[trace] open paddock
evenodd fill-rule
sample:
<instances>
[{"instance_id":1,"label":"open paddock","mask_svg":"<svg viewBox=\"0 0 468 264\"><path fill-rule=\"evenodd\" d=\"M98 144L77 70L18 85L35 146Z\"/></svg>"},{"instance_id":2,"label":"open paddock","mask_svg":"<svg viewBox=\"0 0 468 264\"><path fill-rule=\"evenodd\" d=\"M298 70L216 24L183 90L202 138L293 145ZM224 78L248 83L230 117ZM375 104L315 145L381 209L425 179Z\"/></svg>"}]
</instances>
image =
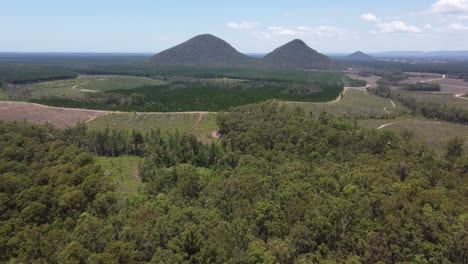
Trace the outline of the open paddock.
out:
<instances>
[{"instance_id":1,"label":"open paddock","mask_svg":"<svg viewBox=\"0 0 468 264\"><path fill-rule=\"evenodd\" d=\"M446 145L449 140L454 137L458 137L464 139L464 147L465 151L468 151L468 126L461 125L442 121L417 117L401 117L396 119L384 120L374 119L360 120L359 125L366 128L399 132L405 131L411 131L414 133L414 137L422 143L432 146L437 152L442 153L445 151Z\"/></svg>"},{"instance_id":2,"label":"open paddock","mask_svg":"<svg viewBox=\"0 0 468 264\"><path fill-rule=\"evenodd\" d=\"M50 124L58 128L64 128L73 126L78 123L88 121L100 116L106 115L107 111L102 111L79 109L60 108L44 106L42 105L23 102L18 102L0 101L0 120L9 121L26 121L41 124Z\"/></svg>"}]
</instances>

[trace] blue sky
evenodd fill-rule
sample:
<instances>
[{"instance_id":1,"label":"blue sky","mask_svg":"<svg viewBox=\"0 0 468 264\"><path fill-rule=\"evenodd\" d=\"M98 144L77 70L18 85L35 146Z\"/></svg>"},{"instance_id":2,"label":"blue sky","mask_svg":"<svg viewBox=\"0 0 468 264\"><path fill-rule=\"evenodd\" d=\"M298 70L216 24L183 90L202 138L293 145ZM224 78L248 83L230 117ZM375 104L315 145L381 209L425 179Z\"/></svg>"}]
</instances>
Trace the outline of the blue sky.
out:
<instances>
[{"instance_id":1,"label":"blue sky","mask_svg":"<svg viewBox=\"0 0 468 264\"><path fill-rule=\"evenodd\" d=\"M322 52L351 52L357 50L368 52L396 50L468 50L468 0L400 0L386 1L356 0L315 1L311 0L238 0L234 1L206 0L173 0L169 1L149 0L93 0L40 0L0 0L0 51L63 52L158 52L199 34L210 33L222 38L231 43L234 47L243 52L268 52L282 44L296 38L302 39L312 47Z\"/></svg>"}]
</instances>

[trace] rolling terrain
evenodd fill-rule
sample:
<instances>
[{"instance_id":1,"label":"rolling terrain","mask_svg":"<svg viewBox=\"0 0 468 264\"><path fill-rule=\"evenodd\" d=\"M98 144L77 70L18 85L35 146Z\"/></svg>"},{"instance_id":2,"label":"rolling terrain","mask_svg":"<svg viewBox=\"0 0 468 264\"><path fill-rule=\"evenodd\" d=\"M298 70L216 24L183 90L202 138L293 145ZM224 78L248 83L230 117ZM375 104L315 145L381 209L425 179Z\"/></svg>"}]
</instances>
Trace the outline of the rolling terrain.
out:
<instances>
[{"instance_id":1,"label":"rolling terrain","mask_svg":"<svg viewBox=\"0 0 468 264\"><path fill-rule=\"evenodd\" d=\"M196 36L189 40L181 44L161 52L150 58L148 62L152 64L159 65L193 66L227 66L231 67L248 66L254 66L258 60L247 56L239 52L230 45L230 44L219 38L209 34L205 34Z\"/></svg>"},{"instance_id":2,"label":"rolling terrain","mask_svg":"<svg viewBox=\"0 0 468 264\"><path fill-rule=\"evenodd\" d=\"M308 46L302 40L296 39L276 49L267 55L263 58L263 62L268 66L276 68L290 69L321 70L331 70L336 67L334 63L331 59L324 55L319 53Z\"/></svg>"},{"instance_id":3,"label":"rolling terrain","mask_svg":"<svg viewBox=\"0 0 468 264\"><path fill-rule=\"evenodd\" d=\"M361 51L357 51L345 57L341 58L341 59L345 60L354 61L368 61L375 60L375 58Z\"/></svg>"}]
</instances>

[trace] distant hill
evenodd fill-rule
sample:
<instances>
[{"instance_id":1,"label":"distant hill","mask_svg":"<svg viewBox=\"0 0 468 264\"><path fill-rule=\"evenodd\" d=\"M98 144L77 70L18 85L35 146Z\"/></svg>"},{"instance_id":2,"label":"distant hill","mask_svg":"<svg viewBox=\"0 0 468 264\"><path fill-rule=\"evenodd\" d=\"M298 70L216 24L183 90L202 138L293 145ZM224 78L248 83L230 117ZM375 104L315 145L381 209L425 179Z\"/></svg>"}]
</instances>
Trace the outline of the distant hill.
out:
<instances>
[{"instance_id":1,"label":"distant hill","mask_svg":"<svg viewBox=\"0 0 468 264\"><path fill-rule=\"evenodd\" d=\"M198 66L207 67L213 66L236 67L252 67L271 68L294 69L307 69L330 70L335 68L334 62L328 57L310 48L301 40L296 39L276 49L262 58L244 55L238 51L225 41L212 35L206 34L199 35L183 43L154 55L148 61L156 65Z\"/></svg>"},{"instance_id":2,"label":"distant hill","mask_svg":"<svg viewBox=\"0 0 468 264\"><path fill-rule=\"evenodd\" d=\"M247 56L239 52L224 40L209 34L202 35L199 35L185 42L174 47L161 52L148 60L152 63L160 65L202 66L249 66L257 64L258 59Z\"/></svg>"},{"instance_id":3,"label":"distant hill","mask_svg":"<svg viewBox=\"0 0 468 264\"><path fill-rule=\"evenodd\" d=\"M276 49L272 52L268 54L263 58L263 62L266 66L278 68L295 69L312 69L329 70L334 68L334 62L328 57L314 50L308 46L302 40L296 39Z\"/></svg>"},{"instance_id":4,"label":"distant hill","mask_svg":"<svg viewBox=\"0 0 468 264\"><path fill-rule=\"evenodd\" d=\"M372 56L380 58L440 58L461 59L468 59L468 51L432 51L428 52L418 51L390 51L388 52L380 52L371 54Z\"/></svg>"},{"instance_id":5,"label":"distant hill","mask_svg":"<svg viewBox=\"0 0 468 264\"><path fill-rule=\"evenodd\" d=\"M346 60L361 61L365 61L374 60L375 58L367 54L360 51L357 51L349 55L344 57L343 59Z\"/></svg>"}]
</instances>

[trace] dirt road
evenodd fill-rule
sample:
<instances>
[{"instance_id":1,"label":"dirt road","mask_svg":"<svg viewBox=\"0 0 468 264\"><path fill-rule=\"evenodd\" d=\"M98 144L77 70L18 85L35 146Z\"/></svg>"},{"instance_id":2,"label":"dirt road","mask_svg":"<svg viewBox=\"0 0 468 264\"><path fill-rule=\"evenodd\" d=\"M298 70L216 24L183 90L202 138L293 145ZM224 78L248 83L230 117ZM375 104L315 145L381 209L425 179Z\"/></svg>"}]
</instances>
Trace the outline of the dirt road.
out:
<instances>
[{"instance_id":1,"label":"dirt road","mask_svg":"<svg viewBox=\"0 0 468 264\"><path fill-rule=\"evenodd\" d=\"M392 122L394 123L389 123L382 125L381 126L376 129L379 130L392 125L399 124L441 124L441 122Z\"/></svg>"}]
</instances>

